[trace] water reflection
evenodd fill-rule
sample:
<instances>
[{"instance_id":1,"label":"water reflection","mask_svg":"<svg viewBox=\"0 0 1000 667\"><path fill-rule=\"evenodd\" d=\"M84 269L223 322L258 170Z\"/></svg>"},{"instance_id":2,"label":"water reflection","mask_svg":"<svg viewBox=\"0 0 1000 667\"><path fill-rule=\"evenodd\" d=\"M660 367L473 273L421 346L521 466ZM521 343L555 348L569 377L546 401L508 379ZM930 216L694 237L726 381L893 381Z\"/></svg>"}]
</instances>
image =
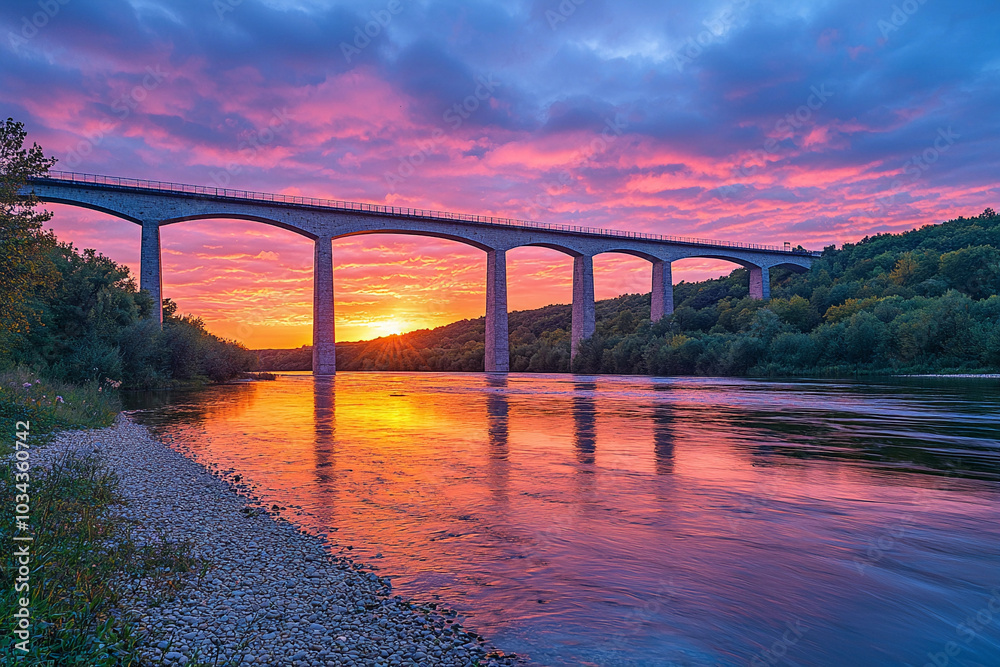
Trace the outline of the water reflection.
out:
<instances>
[{"instance_id":1,"label":"water reflection","mask_svg":"<svg viewBox=\"0 0 1000 667\"><path fill-rule=\"evenodd\" d=\"M653 407L653 422L654 426L653 439L653 448L656 473L660 475L668 475L673 472L674 462L674 435L671 428L674 418L673 408L668 404L658 404Z\"/></svg>"},{"instance_id":2,"label":"water reflection","mask_svg":"<svg viewBox=\"0 0 1000 667\"><path fill-rule=\"evenodd\" d=\"M507 484L509 472L509 426L508 422L509 402L506 394L507 382L506 376L491 375L487 376L487 387L500 391L492 391L486 394L487 431L488 435L488 486L496 502L502 504L507 503Z\"/></svg>"},{"instance_id":3,"label":"water reflection","mask_svg":"<svg viewBox=\"0 0 1000 667\"><path fill-rule=\"evenodd\" d=\"M573 403L573 413L574 441L577 461L584 466L590 466L595 463L596 441L596 409L595 400L591 395L596 388L595 384L591 382L576 382L574 386L575 392L572 399Z\"/></svg>"},{"instance_id":4,"label":"water reflection","mask_svg":"<svg viewBox=\"0 0 1000 667\"><path fill-rule=\"evenodd\" d=\"M382 568L399 592L421 598L439 597L471 616L468 624L544 664L747 664L778 640L791 622L808 628L785 659L792 664L922 664L955 637L954 625L983 607L1000 570L1000 457L997 439L1000 395L962 387L899 386L555 376L342 373L335 378L284 377L275 382L215 387L202 392L135 397L141 418L173 442L190 444L198 459L237 471L259 486L264 501L304 510L288 517L310 531L337 534L337 549ZM968 664L1000 664L1000 629L991 625L961 651Z\"/></svg>"},{"instance_id":5,"label":"water reflection","mask_svg":"<svg viewBox=\"0 0 1000 667\"><path fill-rule=\"evenodd\" d=\"M335 479L333 466L335 462L336 430L335 395L336 378L331 376L315 378L313 382L313 420L316 461L315 466L315 477L317 484L326 485Z\"/></svg>"}]
</instances>

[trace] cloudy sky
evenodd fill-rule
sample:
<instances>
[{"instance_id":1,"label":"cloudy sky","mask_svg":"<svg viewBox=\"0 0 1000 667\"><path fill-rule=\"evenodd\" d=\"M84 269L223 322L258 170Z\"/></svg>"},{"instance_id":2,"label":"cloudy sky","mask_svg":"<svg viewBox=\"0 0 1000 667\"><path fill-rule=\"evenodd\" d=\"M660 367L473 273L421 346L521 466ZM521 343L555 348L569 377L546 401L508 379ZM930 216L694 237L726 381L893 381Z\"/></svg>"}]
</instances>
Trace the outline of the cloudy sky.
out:
<instances>
[{"instance_id":1,"label":"cloudy sky","mask_svg":"<svg viewBox=\"0 0 1000 667\"><path fill-rule=\"evenodd\" d=\"M26 122L30 137L61 161L57 169L478 213L672 234L822 248L879 232L903 230L1000 205L1000 5L994 0L707 1L617 0L292 2L255 0L4 0L0 13L0 114ZM311 335L311 241L289 232L247 222L215 220L176 224L164 229L164 294L205 319L212 330L256 347L302 345ZM458 243L413 237L372 236L334 241L338 339L357 340L483 314L485 254ZM548 249L519 249L508 255L511 310L570 300L570 258ZM57 235L138 268L139 230L134 224L77 209L52 205ZM605 254L595 260L597 297L649 290L650 268L643 260ZM726 274L733 265L691 259L674 265L674 281Z\"/></svg>"}]
</instances>

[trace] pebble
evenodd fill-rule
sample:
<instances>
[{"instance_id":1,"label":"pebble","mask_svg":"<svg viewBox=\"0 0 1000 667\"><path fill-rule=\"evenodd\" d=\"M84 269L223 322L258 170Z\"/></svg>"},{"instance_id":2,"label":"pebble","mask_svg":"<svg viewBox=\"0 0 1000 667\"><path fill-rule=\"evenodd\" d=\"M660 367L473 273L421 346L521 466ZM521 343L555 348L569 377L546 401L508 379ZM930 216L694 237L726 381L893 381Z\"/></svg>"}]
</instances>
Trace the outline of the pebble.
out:
<instances>
[{"instance_id":1,"label":"pebble","mask_svg":"<svg viewBox=\"0 0 1000 667\"><path fill-rule=\"evenodd\" d=\"M242 485L226 482L191 459L155 439L147 429L122 415L107 429L64 432L46 446L33 451L33 465L44 465L67 450L94 454L118 475L128 505L120 508L121 515L134 522L133 539L138 543L189 542L194 555L207 567L207 572L189 571L174 598L148 597L141 582L121 582L122 611L141 630L140 655L143 664L179 663L218 664L384 665L509 666L525 664L518 656L502 653L474 632L445 630L456 613L440 605L435 608L418 605L390 592L388 580L366 571L350 559L332 553L324 539L303 533L284 518L257 509L255 500L241 495Z\"/></svg>"}]
</instances>

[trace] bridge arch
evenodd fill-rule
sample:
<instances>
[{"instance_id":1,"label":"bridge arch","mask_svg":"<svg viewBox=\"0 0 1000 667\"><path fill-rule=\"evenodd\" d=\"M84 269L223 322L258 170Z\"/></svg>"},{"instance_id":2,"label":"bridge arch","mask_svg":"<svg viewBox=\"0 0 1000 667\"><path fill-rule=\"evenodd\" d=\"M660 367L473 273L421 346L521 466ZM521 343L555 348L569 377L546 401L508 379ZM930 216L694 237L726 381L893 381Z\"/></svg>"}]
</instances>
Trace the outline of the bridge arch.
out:
<instances>
[{"instance_id":1,"label":"bridge arch","mask_svg":"<svg viewBox=\"0 0 1000 667\"><path fill-rule=\"evenodd\" d=\"M529 242L514 246L509 249L514 249L526 247L538 247L545 248L557 251L575 258L584 255L585 253L579 249L573 248L568 245L552 242Z\"/></svg>"},{"instance_id":2,"label":"bridge arch","mask_svg":"<svg viewBox=\"0 0 1000 667\"><path fill-rule=\"evenodd\" d=\"M159 221L160 227L186 222L190 222L202 220L232 220L253 222L275 227L301 235L313 240L318 238L316 234L297 225L265 216L236 212L209 212L164 219Z\"/></svg>"},{"instance_id":3,"label":"bridge arch","mask_svg":"<svg viewBox=\"0 0 1000 667\"><path fill-rule=\"evenodd\" d=\"M685 253L672 259L673 262L689 259L712 259L732 263L747 269L749 278L748 286L749 296L755 299L770 299L770 264L761 261L755 257L751 258L740 252L729 253L716 251L712 252L695 251Z\"/></svg>"},{"instance_id":4,"label":"bridge arch","mask_svg":"<svg viewBox=\"0 0 1000 667\"><path fill-rule=\"evenodd\" d=\"M203 303L213 332L224 337L237 339L254 349L284 347L284 341L293 338L288 348L310 342L313 328L307 318L311 313L313 280L308 273L314 258L315 240L298 230L241 215L199 215L165 220L156 226L144 225L141 266L144 290L152 280L162 296L168 295L190 310L182 304L194 300ZM150 263L160 263L159 276L151 277Z\"/></svg>"},{"instance_id":5,"label":"bridge arch","mask_svg":"<svg viewBox=\"0 0 1000 667\"><path fill-rule=\"evenodd\" d=\"M119 263L128 265L139 279L141 288L155 294L149 283L149 253L143 258L143 233L150 229L128 215L86 202L49 197L44 200L47 209L56 212L53 221L47 224L55 227L60 239L73 241L78 247L96 248ZM204 271L188 275L197 275L199 283L221 284L237 271L248 268L251 262L255 265L253 271L261 275L262 281L246 284L248 288L260 289L266 283L268 290L227 313L216 310L205 315L218 317L212 329L221 336L239 339L255 347L275 347L267 343L268 329L264 324L288 302L289 286L286 281L271 281L283 271L270 256L254 259L236 257L248 250L237 247L230 247L217 254L230 256L223 258L209 258ZM282 239L276 239L278 247L272 248L281 254L281 265L288 265L284 250L296 250L290 246L303 236L293 231L281 230ZM196 222L202 219L225 220L238 224L244 220L236 216L208 216L192 216L191 220ZM153 286L162 298L162 283L163 273L169 279L171 274L162 270L155 277ZM173 243L186 243L188 236L186 232L170 238ZM177 288L173 297L190 298L190 292ZM162 300L153 298L162 316ZM185 252L201 252L196 246L185 248ZM296 252L292 263L298 264L302 255ZM187 220L174 219L168 222L183 222ZM185 269L193 269L197 265L191 264ZM296 302L302 301L293 293ZM273 249L265 245L264 250ZM261 251L259 246L253 253Z\"/></svg>"},{"instance_id":6,"label":"bridge arch","mask_svg":"<svg viewBox=\"0 0 1000 667\"><path fill-rule=\"evenodd\" d=\"M494 250L495 248L480 241L456 234L432 230L386 227L371 229L358 229L334 234L331 238L336 239L381 234L416 236L441 239L458 242L486 252Z\"/></svg>"},{"instance_id":7,"label":"bridge arch","mask_svg":"<svg viewBox=\"0 0 1000 667\"><path fill-rule=\"evenodd\" d=\"M596 243L591 239L584 239L575 244L552 241L529 241L517 245L513 248L540 247L558 251L573 258L572 275L572 303L570 361L575 358L582 342L592 336L596 330L596 314L593 259L595 255L607 253L622 253L642 258L654 263L654 284L659 276L662 282L664 263L657 257L649 252L616 244L608 247L605 241ZM667 280L669 284L669 267L667 267Z\"/></svg>"},{"instance_id":8,"label":"bridge arch","mask_svg":"<svg viewBox=\"0 0 1000 667\"><path fill-rule=\"evenodd\" d=\"M651 264L651 287L650 320L654 322L673 312L672 276L670 263L658 256L643 250L625 247L613 246L596 253L595 257L602 255L625 255L643 260Z\"/></svg>"},{"instance_id":9,"label":"bridge arch","mask_svg":"<svg viewBox=\"0 0 1000 667\"><path fill-rule=\"evenodd\" d=\"M94 202L79 199L50 196L43 197L39 196L39 200L45 203L58 204L82 208L99 212L134 223L141 225L143 220L124 211L120 210Z\"/></svg>"},{"instance_id":10,"label":"bridge arch","mask_svg":"<svg viewBox=\"0 0 1000 667\"><path fill-rule=\"evenodd\" d=\"M679 261L685 259L697 259L701 258L718 260L737 264L745 268L749 268L759 266L757 263L741 257L719 253L690 253L676 258L672 261Z\"/></svg>"},{"instance_id":11,"label":"bridge arch","mask_svg":"<svg viewBox=\"0 0 1000 667\"><path fill-rule=\"evenodd\" d=\"M624 254L646 260L652 263L663 260L658 256L642 250L616 247L613 247L596 253L596 255L603 254Z\"/></svg>"},{"instance_id":12,"label":"bridge arch","mask_svg":"<svg viewBox=\"0 0 1000 667\"><path fill-rule=\"evenodd\" d=\"M574 295L572 277L574 266L583 256L581 252L554 239L553 242L531 242L519 244L509 248L506 254L513 280L508 310L517 311L541 308L549 305L571 303ZM516 330L511 332L511 340L507 343L508 357L511 344L515 346L523 343L526 337L531 338L530 334ZM526 371L528 366L516 366L514 371ZM505 309L499 317L507 317Z\"/></svg>"},{"instance_id":13,"label":"bridge arch","mask_svg":"<svg viewBox=\"0 0 1000 667\"><path fill-rule=\"evenodd\" d=\"M808 271L810 267L804 263L795 261L783 261L770 265L770 268L781 268L790 270L796 273L804 273Z\"/></svg>"},{"instance_id":14,"label":"bridge arch","mask_svg":"<svg viewBox=\"0 0 1000 667\"><path fill-rule=\"evenodd\" d=\"M481 307L481 279L484 259L496 258L496 252L468 239L454 238L449 234L423 234L411 230L379 229L361 233L347 233L333 237L334 254L338 257L337 292L346 301L365 301L365 307L353 307L348 303L337 305L339 326L349 325L354 329L344 339L361 340L395 334L407 329L431 327L446 323L436 319L442 309L457 309L467 317L476 317L474 309ZM416 304L406 296L418 293L426 295L427 304ZM404 325L393 329L394 322Z\"/></svg>"},{"instance_id":15,"label":"bridge arch","mask_svg":"<svg viewBox=\"0 0 1000 667\"><path fill-rule=\"evenodd\" d=\"M487 372L507 372L509 368L509 340L508 329L506 249L495 247L491 235L480 234L483 238L479 239L444 229L433 229L417 222L406 224L394 224L395 220L380 219L380 226L343 225L333 233L330 240L317 240L317 247L328 246L331 240L377 234L406 235L441 239L467 245L486 252L486 298L484 367ZM324 364L316 353L318 347L314 344L313 366L315 374L319 368L332 373L335 369L333 340L331 332L328 351L323 354L331 361ZM329 271L317 268L318 279L326 280L326 274L330 274L328 286L317 284L317 294L330 293L330 316L332 320L332 300L333 288L331 259ZM317 267L321 259L317 254Z\"/></svg>"}]
</instances>

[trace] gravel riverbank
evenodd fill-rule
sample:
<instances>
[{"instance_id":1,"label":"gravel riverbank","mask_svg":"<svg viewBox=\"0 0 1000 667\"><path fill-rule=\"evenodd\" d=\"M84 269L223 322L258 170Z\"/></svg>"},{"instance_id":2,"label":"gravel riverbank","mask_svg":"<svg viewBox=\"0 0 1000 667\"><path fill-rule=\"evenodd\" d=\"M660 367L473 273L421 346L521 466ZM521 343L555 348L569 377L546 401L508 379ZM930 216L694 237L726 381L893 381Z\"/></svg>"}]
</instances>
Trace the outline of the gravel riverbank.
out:
<instances>
[{"instance_id":1,"label":"gravel riverbank","mask_svg":"<svg viewBox=\"0 0 1000 667\"><path fill-rule=\"evenodd\" d=\"M49 446L33 451L33 464L41 464L69 448L96 454L119 475L128 504L121 512L134 523L137 542L190 541L194 555L207 565L202 570L189 573L175 598L168 600L148 600L138 593L125 595L127 611L147 637L143 651L148 664L185 665L194 659L203 664L328 665L515 665L518 660L494 650L483 638L454 626L454 611L416 606L391 593L388 580L363 570L345 558L331 555L322 541L297 530L290 522L264 513L205 468L156 440L147 429L120 416L115 425L106 429L64 433Z\"/></svg>"}]
</instances>

